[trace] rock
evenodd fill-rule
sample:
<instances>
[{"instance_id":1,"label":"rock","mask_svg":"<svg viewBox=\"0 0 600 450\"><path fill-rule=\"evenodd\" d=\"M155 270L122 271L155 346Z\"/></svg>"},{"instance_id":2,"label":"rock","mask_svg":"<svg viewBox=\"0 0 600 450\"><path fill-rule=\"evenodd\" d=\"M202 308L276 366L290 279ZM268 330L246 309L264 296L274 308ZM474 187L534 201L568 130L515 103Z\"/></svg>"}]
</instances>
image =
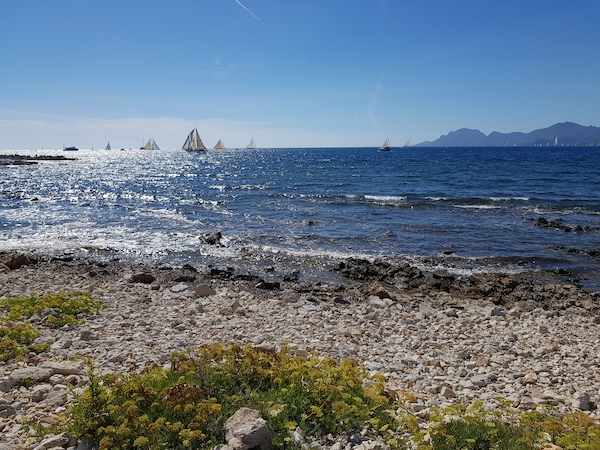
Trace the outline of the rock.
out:
<instances>
[{"instance_id":1,"label":"rock","mask_svg":"<svg viewBox=\"0 0 600 450\"><path fill-rule=\"evenodd\" d=\"M262 280L260 282L255 285L255 287L259 289L272 290L279 289L280 287L280 283L278 282L270 282Z\"/></svg>"},{"instance_id":2,"label":"rock","mask_svg":"<svg viewBox=\"0 0 600 450\"><path fill-rule=\"evenodd\" d=\"M232 311L236 311L237 309L242 308L242 306L240 302L236 299L231 303L230 307Z\"/></svg>"},{"instance_id":3,"label":"rock","mask_svg":"<svg viewBox=\"0 0 600 450\"><path fill-rule=\"evenodd\" d=\"M33 387L31 391L30 397L31 401L36 402L40 402L46 398L49 392L53 390L53 386L49 384L42 384Z\"/></svg>"},{"instance_id":4,"label":"rock","mask_svg":"<svg viewBox=\"0 0 600 450\"><path fill-rule=\"evenodd\" d=\"M33 450L47 450L54 447L62 447L70 441L70 436L65 433L61 433L61 434L47 438L41 441Z\"/></svg>"},{"instance_id":5,"label":"rock","mask_svg":"<svg viewBox=\"0 0 600 450\"><path fill-rule=\"evenodd\" d=\"M492 317L505 317L506 315L506 313L502 308L498 307L493 307L488 311L487 316Z\"/></svg>"},{"instance_id":6,"label":"rock","mask_svg":"<svg viewBox=\"0 0 600 450\"><path fill-rule=\"evenodd\" d=\"M97 338L97 334L89 330L83 330L80 335L80 339L84 341L96 340Z\"/></svg>"},{"instance_id":7,"label":"rock","mask_svg":"<svg viewBox=\"0 0 600 450\"><path fill-rule=\"evenodd\" d=\"M359 445L355 446L353 450L389 450L390 446L383 442L376 440L372 440L374 441L367 441L363 442Z\"/></svg>"},{"instance_id":8,"label":"rock","mask_svg":"<svg viewBox=\"0 0 600 450\"><path fill-rule=\"evenodd\" d=\"M534 384L537 382L538 378L537 374L534 372L530 372L523 377L523 383L528 384Z\"/></svg>"},{"instance_id":9,"label":"rock","mask_svg":"<svg viewBox=\"0 0 600 450\"><path fill-rule=\"evenodd\" d=\"M30 265L31 263L30 259L24 255L17 255L5 259L2 263L11 270L15 270L20 268L26 265Z\"/></svg>"},{"instance_id":10,"label":"rock","mask_svg":"<svg viewBox=\"0 0 600 450\"><path fill-rule=\"evenodd\" d=\"M261 416L260 411L247 408L241 408L228 419L225 424L225 437L227 444L235 450L248 450L252 449L263 450L270 450L273 448L271 440L272 440L273 432L269 425Z\"/></svg>"},{"instance_id":11,"label":"rock","mask_svg":"<svg viewBox=\"0 0 600 450\"><path fill-rule=\"evenodd\" d=\"M290 273L286 274L283 279L284 282L297 282L299 278L299 270L295 270Z\"/></svg>"},{"instance_id":12,"label":"rock","mask_svg":"<svg viewBox=\"0 0 600 450\"><path fill-rule=\"evenodd\" d=\"M457 317L458 315L456 309L450 308L446 309L442 312L448 317Z\"/></svg>"},{"instance_id":13,"label":"rock","mask_svg":"<svg viewBox=\"0 0 600 450\"><path fill-rule=\"evenodd\" d=\"M573 401L573 406L578 409L582 411L590 411L591 409L591 399L589 394L588 393L584 393L584 394L580 396Z\"/></svg>"},{"instance_id":14,"label":"rock","mask_svg":"<svg viewBox=\"0 0 600 450\"><path fill-rule=\"evenodd\" d=\"M53 374L52 369L41 367L33 366L15 370L10 374L9 379L13 386L23 384L31 380L32 382L47 381Z\"/></svg>"},{"instance_id":15,"label":"rock","mask_svg":"<svg viewBox=\"0 0 600 450\"><path fill-rule=\"evenodd\" d=\"M92 439L87 438L83 438L78 444L76 450L97 450L98 448L98 444Z\"/></svg>"},{"instance_id":16,"label":"rock","mask_svg":"<svg viewBox=\"0 0 600 450\"><path fill-rule=\"evenodd\" d=\"M379 285L374 285L365 293L365 297L368 298L372 296L375 296L381 299L392 299L392 297L386 289Z\"/></svg>"},{"instance_id":17,"label":"rock","mask_svg":"<svg viewBox=\"0 0 600 450\"><path fill-rule=\"evenodd\" d=\"M450 388L446 386L442 386L439 393L443 396L447 398L451 398L455 397L455 395L454 391Z\"/></svg>"},{"instance_id":18,"label":"rock","mask_svg":"<svg viewBox=\"0 0 600 450\"><path fill-rule=\"evenodd\" d=\"M70 375L79 375L84 373L84 365L83 361L45 361L40 363L38 367L47 368L52 370L53 374Z\"/></svg>"},{"instance_id":19,"label":"rock","mask_svg":"<svg viewBox=\"0 0 600 450\"><path fill-rule=\"evenodd\" d=\"M0 392L4 392L5 393L9 392L12 387L12 384L10 380L6 378L0 380Z\"/></svg>"},{"instance_id":20,"label":"rock","mask_svg":"<svg viewBox=\"0 0 600 450\"><path fill-rule=\"evenodd\" d=\"M11 417L15 415L17 411L12 405L4 404L0 404L0 418L6 418Z\"/></svg>"},{"instance_id":21,"label":"rock","mask_svg":"<svg viewBox=\"0 0 600 450\"><path fill-rule=\"evenodd\" d=\"M180 283L171 287L170 290L175 293L180 293L185 291L189 288L188 287L185 283Z\"/></svg>"},{"instance_id":22,"label":"rock","mask_svg":"<svg viewBox=\"0 0 600 450\"><path fill-rule=\"evenodd\" d=\"M541 325L538 328L538 332L541 334L548 334L549 332L549 330L547 326Z\"/></svg>"},{"instance_id":23,"label":"rock","mask_svg":"<svg viewBox=\"0 0 600 450\"><path fill-rule=\"evenodd\" d=\"M221 232L216 232L212 233L207 233L200 237L200 239L203 243L208 245L223 246L221 242L222 236Z\"/></svg>"},{"instance_id":24,"label":"rock","mask_svg":"<svg viewBox=\"0 0 600 450\"><path fill-rule=\"evenodd\" d=\"M473 376L470 380L473 385L479 387L484 387L488 385L489 381L486 375L475 375L477 376Z\"/></svg>"},{"instance_id":25,"label":"rock","mask_svg":"<svg viewBox=\"0 0 600 450\"><path fill-rule=\"evenodd\" d=\"M375 308L379 309L383 309L387 308L393 304L393 300L389 297L380 297L376 295L370 295L367 300L369 305Z\"/></svg>"},{"instance_id":26,"label":"rock","mask_svg":"<svg viewBox=\"0 0 600 450\"><path fill-rule=\"evenodd\" d=\"M131 276L128 281L131 283L137 283L150 284L154 282L156 278L152 275L148 273L138 273L131 275Z\"/></svg>"},{"instance_id":27,"label":"rock","mask_svg":"<svg viewBox=\"0 0 600 450\"><path fill-rule=\"evenodd\" d=\"M209 296L214 295L217 293L214 289L207 285L199 285L194 288L194 291L198 297L205 297Z\"/></svg>"}]
</instances>

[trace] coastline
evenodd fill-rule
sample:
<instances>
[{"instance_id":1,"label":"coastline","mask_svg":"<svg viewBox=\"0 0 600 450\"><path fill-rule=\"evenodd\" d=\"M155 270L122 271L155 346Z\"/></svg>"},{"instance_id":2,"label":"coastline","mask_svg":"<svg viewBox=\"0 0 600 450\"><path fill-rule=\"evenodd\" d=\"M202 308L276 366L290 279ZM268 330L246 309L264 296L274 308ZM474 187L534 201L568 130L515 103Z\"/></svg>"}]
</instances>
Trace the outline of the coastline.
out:
<instances>
[{"instance_id":1,"label":"coastline","mask_svg":"<svg viewBox=\"0 0 600 450\"><path fill-rule=\"evenodd\" d=\"M82 387L86 384L85 368L80 364L67 376L63 364L78 355L90 356L99 374L138 371L151 364L168 364L172 351L184 351L207 343L232 342L275 350L285 345L299 355L315 354L356 359L370 371L385 375L390 389L411 395L412 400L405 408L421 420L427 420L430 406L505 398L524 411L548 404L560 413L586 411L598 418L595 406L600 400L600 357L596 343L600 325L600 294L591 294L574 284L497 274L479 274L463 279L441 272L427 273L405 263L351 259L337 267L346 280L343 284L298 283L294 272L277 281L266 281L254 275L237 275L226 269L200 273L190 266L179 268L119 261L0 253L0 299L64 291L86 291L106 306L76 328L58 329L40 325L42 333L36 341L51 344L50 352L28 356L23 363L0 364L0 403L15 405L14 413L0 419L0 435L6 442L24 446L27 436L22 425L23 418L35 423L53 424L71 400L64 377L74 375L69 382ZM26 368L53 366L55 371L29 388L6 384L14 372ZM43 396L39 387L50 385Z\"/></svg>"}]
</instances>

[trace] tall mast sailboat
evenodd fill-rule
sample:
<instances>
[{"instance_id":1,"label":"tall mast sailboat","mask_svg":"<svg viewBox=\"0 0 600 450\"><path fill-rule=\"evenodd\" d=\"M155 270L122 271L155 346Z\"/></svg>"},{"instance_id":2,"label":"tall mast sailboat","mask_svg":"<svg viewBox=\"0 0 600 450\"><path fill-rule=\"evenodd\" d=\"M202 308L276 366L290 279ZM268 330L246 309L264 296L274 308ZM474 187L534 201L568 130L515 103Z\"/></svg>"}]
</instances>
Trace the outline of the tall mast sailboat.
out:
<instances>
[{"instance_id":1,"label":"tall mast sailboat","mask_svg":"<svg viewBox=\"0 0 600 450\"><path fill-rule=\"evenodd\" d=\"M389 137L387 137L382 147L378 148L378 151L390 151L391 147L390 146Z\"/></svg>"},{"instance_id":2,"label":"tall mast sailboat","mask_svg":"<svg viewBox=\"0 0 600 450\"><path fill-rule=\"evenodd\" d=\"M256 149L255 141L254 140L254 136L252 136L252 138L250 142L247 146L246 149Z\"/></svg>"},{"instance_id":3,"label":"tall mast sailboat","mask_svg":"<svg viewBox=\"0 0 600 450\"><path fill-rule=\"evenodd\" d=\"M139 149L144 150L160 150L160 149L156 143L153 138L150 138L146 144L142 147Z\"/></svg>"},{"instance_id":4,"label":"tall mast sailboat","mask_svg":"<svg viewBox=\"0 0 600 450\"><path fill-rule=\"evenodd\" d=\"M105 150L111 150L110 142L108 142L106 147Z\"/></svg>"},{"instance_id":5,"label":"tall mast sailboat","mask_svg":"<svg viewBox=\"0 0 600 450\"><path fill-rule=\"evenodd\" d=\"M189 134L182 148L183 150L190 151L206 151L206 148L203 143L196 128L194 128Z\"/></svg>"},{"instance_id":6,"label":"tall mast sailboat","mask_svg":"<svg viewBox=\"0 0 600 450\"><path fill-rule=\"evenodd\" d=\"M225 149L225 147L221 139L219 139L219 140L215 146L214 145L214 149Z\"/></svg>"}]
</instances>

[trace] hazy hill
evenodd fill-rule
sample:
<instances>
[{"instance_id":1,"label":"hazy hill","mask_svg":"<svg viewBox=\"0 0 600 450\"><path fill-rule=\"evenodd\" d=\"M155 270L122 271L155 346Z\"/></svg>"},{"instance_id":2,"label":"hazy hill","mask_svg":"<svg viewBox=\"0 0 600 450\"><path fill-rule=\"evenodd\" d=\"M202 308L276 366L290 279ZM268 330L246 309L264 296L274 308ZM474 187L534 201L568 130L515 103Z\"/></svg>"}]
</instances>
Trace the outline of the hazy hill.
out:
<instances>
[{"instance_id":1,"label":"hazy hill","mask_svg":"<svg viewBox=\"0 0 600 450\"><path fill-rule=\"evenodd\" d=\"M508 133L493 132L487 135L478 130L464 128L449 133L432 142L426 141L416 145L427 147L474 147L487 146L491 147L498 146L552 146L556 143L560 146L575 146L600 145L600 127L590 126L586 127L575 123L567 122L555 124L547 128L535 130L529 133L514 132Z\"/></svg>"}]
</instances>

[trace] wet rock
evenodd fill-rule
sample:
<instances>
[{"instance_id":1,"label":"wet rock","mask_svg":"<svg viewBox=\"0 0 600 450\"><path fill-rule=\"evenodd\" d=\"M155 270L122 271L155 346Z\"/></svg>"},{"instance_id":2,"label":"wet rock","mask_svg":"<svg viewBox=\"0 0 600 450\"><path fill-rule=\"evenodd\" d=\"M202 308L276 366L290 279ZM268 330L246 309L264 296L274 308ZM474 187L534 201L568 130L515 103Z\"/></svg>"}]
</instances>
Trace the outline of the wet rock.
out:
<instances>
[{"instance_id":1,"label":"wet rock","mask_svg":"<svg viewBox=\"0 0 600 450\"><path fill-rule=\"evenodd\" d=\"M222 241L221 243L222 236L221 232L215 232L213 233L207 233L200 237L200 239L204 244L216 246L223 246Z\"/></svg>"},{"instance_id":2,"label":"wet rock","mask_svg":"<svg viewBox=\"0 0 600 450\"><path fill-rule=\"evenodd\" d=\"M259 289L270 290L280 289L280 283L278 282L270 282L262 280L260 282L255 285L255 287Z\"/></svg>"},{"instance_id":3,"label":"wet rock","mask_svg":"<svg viewBox=\"0 0 600 450\"><path fill-rule=\"evenodd\" d=\"M0 262L11 270L16 270L24 266L32 264L31 260L27 256L23 255L10 255L2 258Z\"/></svg>"},{"instance_id":4,"label":"wet rock","mask_svg":"<svg viewBox=\"0 0 600 450\"><path fill-rule=\"evenodd\" d=\"M131 275L127 282L134 283L150 284L155 281L155 277L149 273L138 273Z\"/></svg>"}]
</instances>

